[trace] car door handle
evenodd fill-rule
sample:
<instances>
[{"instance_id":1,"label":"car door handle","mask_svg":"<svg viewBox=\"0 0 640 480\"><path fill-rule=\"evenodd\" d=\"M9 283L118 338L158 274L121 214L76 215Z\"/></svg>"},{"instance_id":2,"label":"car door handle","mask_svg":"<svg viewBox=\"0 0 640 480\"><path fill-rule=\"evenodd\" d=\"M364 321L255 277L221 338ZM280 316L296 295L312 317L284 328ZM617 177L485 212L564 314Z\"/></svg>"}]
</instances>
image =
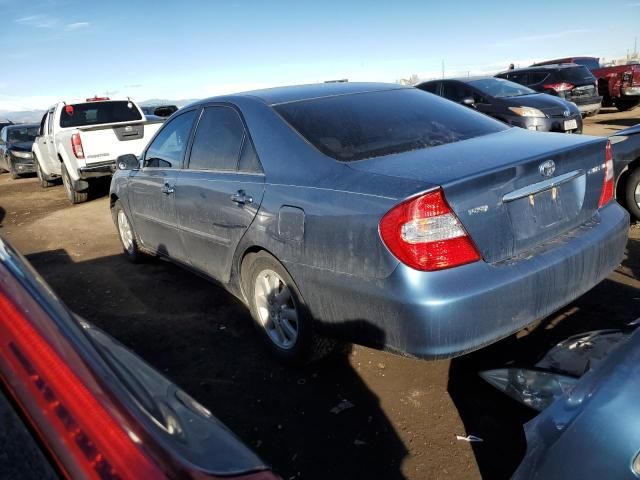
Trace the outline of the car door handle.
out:
<instances>
[{"instance_id":1,"label":"car door handle","mask_svg":"<svg viewBox=\"0 0 640 480\"><path fill-rule=\"evenodd\" d=\"M247 196L244 190L239 190L238 192L230 196L231 201L240 205L250 204L253 203L253 199L251 196Z\"/></svg>"},{"instance_id":2,"label":"car door handle","mask_svg":"<svg viewBox=\"0 0 640 480\"><path fill-rule=\"evenodd\" d=\"M163 193L167 195L173 194L175 191L175 186L170 185L169 183L165 183L162 188L161 191Z\"/></svg>"}]
</instances>

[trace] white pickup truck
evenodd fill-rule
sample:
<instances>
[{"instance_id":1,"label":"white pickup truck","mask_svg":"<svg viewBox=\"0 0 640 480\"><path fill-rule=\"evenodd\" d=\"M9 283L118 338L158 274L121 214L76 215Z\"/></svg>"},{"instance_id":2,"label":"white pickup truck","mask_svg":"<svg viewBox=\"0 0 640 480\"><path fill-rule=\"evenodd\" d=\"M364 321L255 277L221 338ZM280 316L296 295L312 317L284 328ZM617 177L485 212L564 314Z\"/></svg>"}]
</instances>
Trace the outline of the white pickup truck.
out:
<instances>
[{"instance_id":1,"label":"white pickup truck","mask_svg":"<svg viewBox=\"0 0 640 480\"><path fill-rule=\"evenodd\" d=\"M48 187L61 177L69 200L74 204L87 201L90 184L90 179L112 175L115 170L115 160L120 155L130 153L139 155L161 125L163 121L147 121L139 106L128 98L120 99L112 99L104 97L95 97L80 101L60 102L50 108L42 118L39 134L32 147L36 169L41 186Z\"/></svg>"}]
</instances>

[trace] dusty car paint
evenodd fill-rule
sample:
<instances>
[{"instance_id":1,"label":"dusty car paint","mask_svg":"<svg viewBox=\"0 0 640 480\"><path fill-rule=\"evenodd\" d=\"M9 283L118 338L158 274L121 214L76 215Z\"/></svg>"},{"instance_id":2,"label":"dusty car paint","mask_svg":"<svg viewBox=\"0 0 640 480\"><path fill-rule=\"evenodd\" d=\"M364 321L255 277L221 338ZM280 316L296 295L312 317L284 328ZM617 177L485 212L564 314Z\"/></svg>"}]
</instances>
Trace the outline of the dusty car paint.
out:
<instances>
[{"instance_id":1,"label":"dusty car paint","mask_svg":"<svg viewBox=\"0 0 640 480\"><path fill-rule=\"evenodd\" d=\"M281 261L297 284L319 328L327 334L421 358L438 358L461 354L500 339L549 314L584 293L608 275L621 261L627 235L628 215L613 202L598 211L597 199L601 184L605 139L552 134L540 134L514 129L435 147L349 163L339 162L317 151L282 119L270 105L316 96L398 89L387 85L346 84L275 89L206 100L188 107L184 111L210 105L229 106L241 113L265 172L263 197L254 218L238 242L227 272L214 279L244 300L239 278L241 260L248 250L262 248ZM401 200L442 185L449 202L479 248L485 260L438 272L420 272L400 263L379 238L378 227L381 217ZM515 235L508 218L526 211L526 205L516 200L509 206L502 201L505 195L544 179L539 172L539 164L555 158L557 176L576 171L576 182L567 185L566 199L584 194L577 216L561 219L556 235L543 240L542 230L533 223ZM111 199L121 199L135 225L137 204L132 201L127 184L146 171L119 171L112 180ZM305 225L288 223L285 206L297 209ZM186 233L179 220L171 228L172 242L180 242ZM192 259L176 259L191 268L205 272L207 267ZM180 191L182 175L190 179L193 173L168 172L176 178L175 189ZM437 102L451 103L426 93ZM193 197L190 201L195 205L203 199ZM451 104L465 113L469 109Z\"/></svg>"}]
</instances>

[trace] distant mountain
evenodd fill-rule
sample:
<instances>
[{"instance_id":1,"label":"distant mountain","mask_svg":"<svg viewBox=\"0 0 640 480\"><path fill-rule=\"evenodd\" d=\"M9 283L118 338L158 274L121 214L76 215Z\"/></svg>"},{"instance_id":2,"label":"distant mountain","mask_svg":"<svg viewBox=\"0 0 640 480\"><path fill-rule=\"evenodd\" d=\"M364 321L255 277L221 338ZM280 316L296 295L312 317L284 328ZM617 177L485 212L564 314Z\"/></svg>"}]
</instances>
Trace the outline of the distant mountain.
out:
<instances>
[{"instance_id":1,"label":"distant mountain","mask_svg":"<svg viewBox=\"0 0 640 480\"><path fill-rule=\"evenodd\" d=\"M7 119L15 123L40 123L41 120L46 110L12 111L0 110L0 119Z\"/></svg>"},{"instance_id":2,"label":"distant mountain","mask_svg":"<svg viewBox=\"0 0 640 480\"><path fill-rule=\"evenodd\" d=\"M41 120L46 110L41 110L15 111L0 110L0 120L7 119L15 123L40 123ZM181 107L198 100L196 99L168 100L166 99L150 99L137 103L142 106L167 105L174 105Z\"/></svg>"}]
</instances>

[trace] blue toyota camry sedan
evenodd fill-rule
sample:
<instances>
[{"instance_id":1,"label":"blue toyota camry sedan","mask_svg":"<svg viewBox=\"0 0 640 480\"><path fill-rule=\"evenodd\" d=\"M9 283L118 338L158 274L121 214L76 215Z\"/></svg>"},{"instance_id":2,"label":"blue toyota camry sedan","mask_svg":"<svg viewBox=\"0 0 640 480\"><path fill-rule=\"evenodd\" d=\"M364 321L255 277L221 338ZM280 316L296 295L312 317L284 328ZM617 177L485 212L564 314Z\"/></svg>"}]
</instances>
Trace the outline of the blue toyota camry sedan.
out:
<instances>
[{"instance_id":1,"label":"blue toyota camry sedan","mask_svg":"<svg viewBox=\"0 0 640 480\"><path fill-rule=\"evenodd\" d=\"M621 261L627 238L629 215L613 201L613 168L610 146L605 138L532 133L510 126L416 88L384 84L338 83L269 89L201 100L171 115L140 157L121 156L110 188L111 210L127 257L136 262L146 254L161 255L218 282L247 304L266 345L283 360L305 362L331 351L337 338L426 359L459 355L481 347L513 333L566 305L605 278Z\"/></svg>"}]
</instances>

